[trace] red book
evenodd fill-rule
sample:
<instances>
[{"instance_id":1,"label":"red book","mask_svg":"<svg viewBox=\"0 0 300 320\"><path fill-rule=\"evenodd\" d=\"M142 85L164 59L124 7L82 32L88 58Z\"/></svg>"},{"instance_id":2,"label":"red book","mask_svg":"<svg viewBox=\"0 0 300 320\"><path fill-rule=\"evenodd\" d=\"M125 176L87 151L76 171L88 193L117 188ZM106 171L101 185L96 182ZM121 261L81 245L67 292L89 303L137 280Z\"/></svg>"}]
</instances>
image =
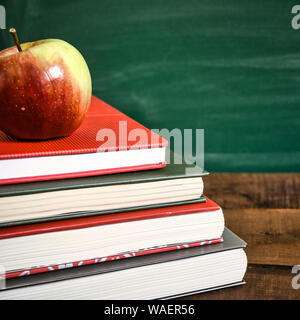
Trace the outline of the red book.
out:
<instances>
[{"instance_id":1,"label":"red book","mask_svg":"<svg viewBox=\"0 0 300 320\"><path fill-rule=\"evenodd\" d=\"M224 220L222 209L215 203L207 197L207 202L127 212L58 221L47 222L27 225L0 228L0 260L6 271L8 277L43 272L65 267L71 267L129 257L172 250L188 247L220 242L224 228Z\"/></svg>"},{"instance_id":2,"label":"red book","mask_svg":"<svg viewBox=\"0 0 300 320\"><path fill-rule=\"evenodd\" d=\"M160 168L166 165L165 158L166 140L106 103L93 96L90 108L84 121L78 130L68 137L44 141L19 141L9 137L0 130L0 184L5 184L60 179L133 171Z\"/></svg>"}]
</instances>

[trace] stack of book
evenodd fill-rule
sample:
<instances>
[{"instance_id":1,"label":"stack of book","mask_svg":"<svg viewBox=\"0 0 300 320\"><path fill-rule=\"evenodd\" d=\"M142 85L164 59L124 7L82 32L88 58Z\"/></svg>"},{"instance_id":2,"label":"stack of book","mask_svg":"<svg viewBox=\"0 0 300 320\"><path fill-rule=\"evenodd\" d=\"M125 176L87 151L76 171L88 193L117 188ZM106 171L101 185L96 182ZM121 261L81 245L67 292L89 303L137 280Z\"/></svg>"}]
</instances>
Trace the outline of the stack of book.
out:
<instances>
[{"instance_id":1,"label":"stack of book","mask_svg":"<svg viewBox=\"0 0 300 320\"><path fill-rule=\"evenodd\" d=\"M82 126L70 137L43 142L31 141L15 141L0 132L0 264L4 273L0 294L0 299L164 299L242 284L247 265L247 259L244 251L245 243L225 227L222 208L203 194L203 176L208 175L203 169L185 164L183 160L166 164L167 141L101 100L93 97L90 109Z\"/></svg>"}]
</instances>

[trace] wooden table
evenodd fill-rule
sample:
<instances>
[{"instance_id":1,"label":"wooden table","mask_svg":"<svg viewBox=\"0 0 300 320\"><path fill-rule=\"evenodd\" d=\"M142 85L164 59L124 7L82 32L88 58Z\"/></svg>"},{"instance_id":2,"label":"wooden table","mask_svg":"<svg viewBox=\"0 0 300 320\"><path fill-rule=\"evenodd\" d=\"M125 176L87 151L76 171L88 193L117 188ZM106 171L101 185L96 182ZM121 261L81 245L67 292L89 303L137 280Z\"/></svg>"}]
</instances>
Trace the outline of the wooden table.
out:
<instances>
[{"instance_id":1,"label":"wooden table","mask_svg":"<svg viewBox=\"0 0 300 320\"><path fill-rule=\"evenodd\" d=\"M292 278L296 275L291 273L293 265L300 265L300 174L276 174L214 173L204 179L205 194L219 204L223 209L226 226L247 242L246 252L248 259L248 267L245 277L246 285L185 297L180 299L198 300L217 299L255 299L300 299L300 289L296 290L292 288Z\"/></svg>"}]
</instances>

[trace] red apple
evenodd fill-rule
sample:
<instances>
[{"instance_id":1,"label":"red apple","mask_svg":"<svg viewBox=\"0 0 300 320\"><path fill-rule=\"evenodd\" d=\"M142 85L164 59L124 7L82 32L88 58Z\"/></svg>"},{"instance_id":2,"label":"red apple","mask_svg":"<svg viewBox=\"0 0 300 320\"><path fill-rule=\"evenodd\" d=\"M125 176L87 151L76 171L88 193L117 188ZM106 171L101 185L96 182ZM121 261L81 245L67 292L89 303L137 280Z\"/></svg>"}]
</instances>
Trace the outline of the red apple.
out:
<instances>
[{"instance_id":1,"label":"red apple","mask_svg":"<svg viewBox=\"0 0 300 320\"><path fill-rule=\"evenodd\" d=\"M84 59L77 49L63 40L47 39L20 45L23 50L19 52L16 46L0 51L0 129L11 137L22 139L39 140L69 136L78 128L84 119L90 105L91 97L91 76L87 65Z\"/></svg>"}]
</instances>

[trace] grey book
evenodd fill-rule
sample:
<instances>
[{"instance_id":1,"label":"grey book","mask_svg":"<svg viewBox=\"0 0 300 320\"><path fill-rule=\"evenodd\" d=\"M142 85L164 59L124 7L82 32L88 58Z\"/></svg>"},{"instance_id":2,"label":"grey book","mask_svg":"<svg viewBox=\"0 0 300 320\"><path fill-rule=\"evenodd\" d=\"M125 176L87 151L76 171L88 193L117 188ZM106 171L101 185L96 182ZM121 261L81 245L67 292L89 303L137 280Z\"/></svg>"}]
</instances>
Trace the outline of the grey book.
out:
<instances>
[{"instance_id":1,"label":"grey book","mask_svg":"<svg viewBox=\"0 0 300 320\"><path fill-rule=\"evenodd\" d=\"M239 285L245 283L243 279L247 266L247 259L244 249L246 243L225 227L223 235L224 241L221 243L160 253L152 254L79 267L49 272L6 280L6 288L0 292L0 300L21 299L59 300L70 299L74 300L87 299L111 299L115 300L124 299L130 300L141 299L165 299Z\"/></svg>"},{"instance_id":2,"label":"grey book","mask_svg":"<svg viewBox=\"0 0 300 320\"><path fill-rule=\"evenodd\" d=\"M45 221L67 219L77 217L87 216L145 209L150 208L201 202L205 202L203 195L203 182L202 177L209 173L193 165L187 165L177 156L178 162L183 164L172 163L161 169L124 173L59 180L35 182L0 186L0 226L6 226L33 223Z\"/></svg>"}]
</instances>

